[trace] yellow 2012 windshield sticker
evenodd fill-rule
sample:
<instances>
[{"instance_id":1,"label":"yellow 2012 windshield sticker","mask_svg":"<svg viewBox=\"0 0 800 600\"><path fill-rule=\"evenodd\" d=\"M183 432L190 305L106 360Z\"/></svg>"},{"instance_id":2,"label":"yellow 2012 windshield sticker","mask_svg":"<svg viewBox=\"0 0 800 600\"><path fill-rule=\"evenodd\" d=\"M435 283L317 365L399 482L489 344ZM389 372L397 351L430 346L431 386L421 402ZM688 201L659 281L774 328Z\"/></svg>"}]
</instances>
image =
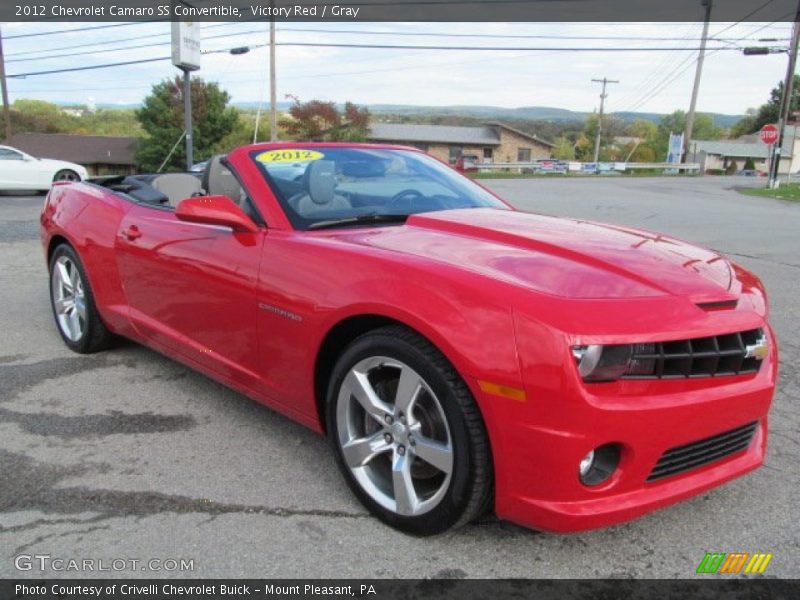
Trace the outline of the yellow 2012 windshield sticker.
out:
<instances>
[{"instance_id":1,"label":"yellow 2012 windshield sticker","mask_svg":"<svg viewBox=\"0 0 800 600\"><path fill-rule=\"evenodd\" d=\"M323 153L317 151L305 149L277 149L261 153L255 158L259 162L268 164L277 163L293 163L319 160L325 157Z\"/></svg>"}]
</instances>

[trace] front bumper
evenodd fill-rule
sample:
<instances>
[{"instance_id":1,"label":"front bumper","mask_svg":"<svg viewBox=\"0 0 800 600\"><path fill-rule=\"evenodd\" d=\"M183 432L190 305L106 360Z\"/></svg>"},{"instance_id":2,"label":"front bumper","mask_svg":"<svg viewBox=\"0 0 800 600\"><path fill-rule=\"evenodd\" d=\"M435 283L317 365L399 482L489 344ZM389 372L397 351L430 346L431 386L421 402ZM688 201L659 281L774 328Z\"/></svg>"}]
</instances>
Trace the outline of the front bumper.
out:
<instances>
[{"instance_id":1,"label":"front bumper","mask_svg":"<svg viewBox=\"0 0 800 600\"><path fill-rule=\"evenodd\" d=\"M478 399L485 413L494 455L496 490L496 514L503 519L542 531L567 532L603 527L629 520L709 490L757 468L764 462L767 440L767 415L775 388L777 356L774 338L770 331L771 350L757 374L700 379L632 381L585 385L572 375L556 374L545 365L534 385L526 384L527 400L523 403L484 395ZM723 433L753 422L759 423L748 448L662 479L646 481L664 451ZM595 487L582 484L577 473L580 460L591 450L606 443L617 443L621 448L619 467L607 481Z\"/></svg>"}]
</instances>

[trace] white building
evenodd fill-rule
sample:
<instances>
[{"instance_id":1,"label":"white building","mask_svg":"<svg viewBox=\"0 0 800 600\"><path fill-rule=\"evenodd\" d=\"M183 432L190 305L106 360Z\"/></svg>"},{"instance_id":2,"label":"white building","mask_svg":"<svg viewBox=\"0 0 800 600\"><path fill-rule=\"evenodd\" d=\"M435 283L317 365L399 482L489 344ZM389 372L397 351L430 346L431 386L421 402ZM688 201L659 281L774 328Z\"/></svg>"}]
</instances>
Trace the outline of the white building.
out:
<instances>
[{"instance_id":1,"label":"white building","mask_svg":"<svg viewBox=\"0 0 800 600\"><path fill-rule=\"evenodd\" d=\"M687 162L695 162L700 164L702 173L727 170L730 165L735 162L737 170L743 170L747 159L751 159L756 170L768 172L768 163L771 147L761 142L757 133L739 137L734 140L693 140L689 143ZM800 171L800 126L787 126L781 156L778 173L783 175Z\"/></svg>"}]
</instances>

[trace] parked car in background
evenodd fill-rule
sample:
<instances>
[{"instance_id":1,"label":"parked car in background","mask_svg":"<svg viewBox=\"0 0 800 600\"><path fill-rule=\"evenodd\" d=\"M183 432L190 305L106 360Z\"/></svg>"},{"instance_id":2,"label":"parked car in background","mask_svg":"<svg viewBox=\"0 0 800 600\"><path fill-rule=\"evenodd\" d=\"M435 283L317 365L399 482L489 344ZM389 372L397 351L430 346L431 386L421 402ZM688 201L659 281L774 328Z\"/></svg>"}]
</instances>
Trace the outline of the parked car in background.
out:
<instances>
[{"instance_id":1,"label":"parked car in background","mask_svg":"<svg viewBox=\"0 0 800 600\"><path fill-rule=\"evenodd\" d=\"M82 166L74 163L51 159L37 158L9 146L0 146L0 190L7 191L19 190L38 191L47 191L55 181L82 181L88 177L88 171Z\"/></svg>"},{"instance_id":2,"label":"parked car in background","mask_svg":"<svg viewBox=\"0 0 800 600\"><path fill-rule=\"evenodd\" d=\"M455 165L455 169L460 172L466 173L473 172L478 172L479 168L480 160L477 155L461 155L458 159Z\"/></svg>"}]
</instances>

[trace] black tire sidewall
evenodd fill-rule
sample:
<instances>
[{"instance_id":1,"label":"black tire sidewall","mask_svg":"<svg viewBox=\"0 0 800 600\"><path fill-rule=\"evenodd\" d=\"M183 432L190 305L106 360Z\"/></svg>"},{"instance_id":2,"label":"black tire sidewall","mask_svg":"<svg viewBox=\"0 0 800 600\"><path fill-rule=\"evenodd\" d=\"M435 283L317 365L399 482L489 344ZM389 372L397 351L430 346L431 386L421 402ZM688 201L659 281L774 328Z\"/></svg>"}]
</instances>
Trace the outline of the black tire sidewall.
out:
<instances>
[{"instance_id":1,"label":"black tire sidewall","mask_svg":"<svg viewBox=\"0 0 800 600\"><path fill-rule=\"evenodd\" d=\"M458 523L467 507L471 496L472 476L472 445L464 416L447 375L429 361L419 349L403 340L375 333L363 336L351 344L338 360L334 368L328 388L326 406L326 421L328 438L334 452L337 463L352 491L371 512L384 522L407 533L418 535L433 535L445 531ZM383 507L370 497L355 479L344 461L338 438L336 410L340 387L349 370L360 361L373 356L385 356L399 360L413 368L429 385L440 402L447 420L454 452L453 471L447 492L438 505L423 515L409 517L399 515Z\"/></svg>"}]
</instances>

